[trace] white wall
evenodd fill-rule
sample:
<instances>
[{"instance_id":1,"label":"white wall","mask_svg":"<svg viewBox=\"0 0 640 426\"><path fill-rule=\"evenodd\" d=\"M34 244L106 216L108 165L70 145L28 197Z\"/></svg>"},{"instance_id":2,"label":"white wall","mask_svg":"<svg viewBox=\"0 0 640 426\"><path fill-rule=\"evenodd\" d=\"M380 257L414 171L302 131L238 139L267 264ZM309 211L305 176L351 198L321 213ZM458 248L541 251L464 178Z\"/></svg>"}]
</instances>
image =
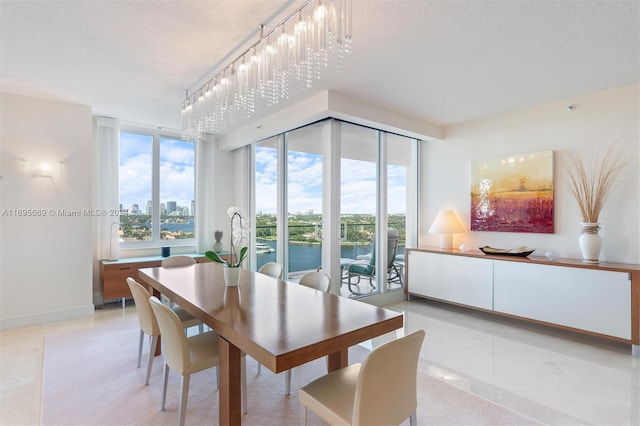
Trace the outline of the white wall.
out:
<instances>
[{"instance_id":1,"label":"white wall","mask_svg":"<svg viewBox=\"0 0 640 426\"><path fill-rule=\"evenodd\" d=\"M421 159L420 245L438 245L437 237L426 232L439 208L454 208L468 230L469 224L470 160L475 159L553 149L555 160L555 234L468 232L455 236L454 245L509 247L525 245L538 249L534 255L543 255L546 250L555 250L561 257L580 258L577 242L580 218L577 206L566 184L567 175L562 165L570 151L582 153L587 159L604 150L612 142L621 138L633 160L621 177L600 218L604 243L601 260L640 264L640 181L639 100L640 86L636 84L447 127L444 141L424 142ZM90 107L23 96L0 93L0 213L8 209L91 209L92 120ZM93 314L92 296L91 217L19 217L0 214L0 328L10 328ZM244 198L239 190L245 183L246 152L217 152L214 169L216 179L214 227L224 229L227 209L230 205L243 205ZM53 178L34 178L31 169L41 161L62 162ZM568 104L577 106L573 112L565 111Z\"/></svg>"},{"instance_id":2,"label":"white wall","mask_svg":"<svg viewBox=\"0 0 640 426\"><path fill-rule=\"evenodd\" d=\"M454 235L454 248L464 243L474 249L486 245L502 248L516 247L525 245L536 249L534 255L543 256L547 250L553 250L563 257L581 259L578 244L581 219L577 205L568 187L568 176L565 168L568 152L581 153L588 162L596 155L604 153L609 145L619 139L633 159L620 177L599 218L602 228L603 245L600 260L640 264L640 193L639 84L627 86L506 113L480 120L450 126L445 129L444 141L423 142L421 164L420 245L438 246L438 237L427 232L439 209L450 208L456 212L467 232ZM555 234L485 232L470 232L470 160L488 158L545 150L554 150L555 222ZM567 105L575 105L575 110L568 112Z\"/></svg>"},{"instance_id":3,"label":"white wall","mask_svg":"<svg viewBox=\"0 0 640 426\"><path fill-rule=\"evenodd\" d=\"M93 315L92 292L92 254L91 217L63 216L50 213L59 209L91 209L92 120L91 107L4 93L0 93L0 174L3 178L0 185L0 328L11 328L89 315ZM33 168L45 161L53 166L53 177L33 177ZM14 209L38 209L44 216L13 216Z\"/></svg>"}]
</instances>

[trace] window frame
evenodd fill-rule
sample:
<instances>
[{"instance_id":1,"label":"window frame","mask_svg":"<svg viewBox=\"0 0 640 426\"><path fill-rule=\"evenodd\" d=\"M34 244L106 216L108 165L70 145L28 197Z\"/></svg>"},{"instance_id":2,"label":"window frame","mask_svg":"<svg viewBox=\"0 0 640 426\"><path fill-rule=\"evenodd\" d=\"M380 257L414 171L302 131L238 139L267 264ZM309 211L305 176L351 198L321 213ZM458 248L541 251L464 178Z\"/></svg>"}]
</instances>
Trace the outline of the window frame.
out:
<instances>
[{"instance_id":1,"label":"window frame","mask_svg":"<svg viewBox=\"0 0 640 426\"><path fill-rule=\"evenodd\" d=\"M406 178L405 248L417 245L418 226L419 166L420 140L413 137L331 117L300 127L306 127L319 123L325 123L322 130L323 176L323 215L325 240L322 246L322 267L333 279L331 293L340 294L341 280L337 279L341 275L339 262L340 244L340 229L341 157L342 137L341 126L346 124L375 130L376 156L376 230L375 241L378 247L387 247L388 207L389 136L393 135L405 138L410 143L409 152L410 156ZM277 138L278 167L277 248L277 261L285 266L285 280L288 273L288 244L287 221L289 209L286 201L289 184L287 162L289 146L286 142L290 132L299 128L295 128L261 140L251 144L250 173L251 177L250 194L250 210L253 217L257 208L256 203L256 146L266 140ZM378 256L376 264L376 277L385 277L383 282L377 281L376 292L356 297L358 300L365 299L390 300L404 293L405 283L401 288L388 289L386 284L387 270L387 254L385 249L384 256ZM255 244L255 227L252 236ZM250 268L257 267L255 261Z\"/></svg>"},{"instance_id":2,"label":"window frame","mask_svg":"<svg viewBox=\"0 0 640 426\"><path fill-rule=\"evenodd\" d=\"M151 240L137 241L123 241L118 243L121 250L168 247L192 246L196 246L195 227L195 223L197 220L196 211L193 211L194 225L194 237L190 238L171 240L164 240L160 238L160 160L161 139L168 139L177 140L190 143L184 140L179 132L160 128L156 129L151 129L128 125L121 125L119 131L119 137L123 133L128 133L152 137L152 158L151 173L152 177L151 188L152 212L151 218L152 222L151 236ZM194 145L194 199L197 203L195 190L196 180L195 166L196 162L196 151ZM118 185L120 185L120 158L118 158ZM120 193L118 196L118 202L120 205ZM123 211L127 209L124 205Z\"/></svg>"}]
</instances>

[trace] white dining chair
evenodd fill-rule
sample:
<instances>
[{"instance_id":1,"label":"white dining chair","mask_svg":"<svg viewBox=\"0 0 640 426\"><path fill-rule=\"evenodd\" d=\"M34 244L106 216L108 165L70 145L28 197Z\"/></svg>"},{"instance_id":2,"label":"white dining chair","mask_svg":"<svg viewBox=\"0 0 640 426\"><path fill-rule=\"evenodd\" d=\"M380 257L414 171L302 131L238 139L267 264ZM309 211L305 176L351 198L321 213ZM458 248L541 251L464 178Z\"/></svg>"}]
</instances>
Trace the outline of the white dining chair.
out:
<instances>
[{"instance_id":1,"label":"white dining chair","mask_svg":"<svg viewBox=\"0 0 640 426\"><path fill-rule=\"evenodd\" d=\"M420 350L425 336L424 330L419 330L406 336L379 346L371 352L362 364L354 364L330 373L299 389L299 398L301 406L301 424L306 426L307 409L310 409L330 424L351 425L398 425L409 417L411 426L415 426L417 422L416 412L417 406L417 368Z\"/></svg>"},{"instance_id":2,"label":"white dining chair","mask_svg":"<svg viewBox=\"0 0 640 426\"><path fill-rule=\"evenodd\" d=\"M154 313L149 302L150 295L147 289L132 278L128 277L127 282L134 300L134 302L138 316L140 328L140 332L138 352L138 362L137 367L141 367L142 350L144 335L148 335L150 339L150 345L147 371L145 381L145 385L149 384L150 377L152 366L156 351L158 338L160 335L160 330ZM173 310L178 317L184 330L185 329L202 323L180 307L174 307Z\"/></svg>"},{"instance_id":3,"label":"white dining chair","mask_svg":"<svg viewBox=\"0 0 640 426\"><path fill-rule=\"evenodd\" d=\"M283 265L276 262L267 262L260 267L258 271L259 273L267 275L275 278L282 279L283 273ZM261 374L261 365L258 361L257 368L257 374Z\"/></svg>"},{"instance_id":4,"label":"white dining chair","mask_svg":"<svg viewBox=\"0 0 640 426\"><path fill-rule=\"evenodd\" d=\"M331 281L330 277L326 274L320 271L315 271L304 274L300 279L299 284L308 287L324 292L329 292Z\"/></svg>"},{"instance_id":5,"label":"white dining chair","mask_svg":"<svg viewBox=\"0 0 640 426\"><path fill-rule=\"evenodd\" d=\"M298 284L323 292L328 293L330 288L331 281L330 277L326 274L322 272L318 271L312 271L314 272L309 272L302 276ZM290 396L291 388L292 370L287 370L285 373L285 395Z\"/></svg>"},{"instance_id":6,"label":"white dining chair","mask_svg":"<svg viewBox=\"0 0 640 426\"><path fill-rule=\"evenodd\" d=\"M267 262L259 268L258 272L264 274L268 275L275 278L282 279L283 273L283 265L275 262Z\"/></svg>"},{"instance_id":7,"label":"white dining chair","mask_svg":"<svg viewBox=\"0 0 640 426\"><path fill-rule=\"evenodd\" d=\"M193 265L197 263L195 259L191 256L181 255L175 255L163 259L161 262L161 267L171 267L188 266Z\"/></svg>"},{"instance_id":8,"label":"white dining chair","mask_svg":"<svg viewBox=\"0 0 640 426\"><path fill-rule=\"evenodd\" d=\"M183 255L175 255L163 259L161 262L161 267L168 268L189 266L194 265L198 262L191 256ZM204 326L202 322L197 322L199 334L204 331ZM166 300L171 308L173 308L176 306L174 302L166 298ZM166 296L162 296L163 301Z\"/></svg>"},{"instance_id":9,"label":"white dining chair","mask_svg":"<svg viewBox=\"0 0 640 426\"><path fill-rule=\"evenodd\" d=\"M181 375L181 396L179 408L179 424L184 426L190 379L191 374L219 365L218 334L212 331L207 332L188 337L182 332L180 321L175 312L166 306L153 295L149 300L163 337L163 352L165 363L163 382L162 408L163 412L166 407L166 399L169 370L173 370ZM243 353L241 364L241 388L243 412L247 413L246 366L246 358Z\"/></svg>"}]
</instances>

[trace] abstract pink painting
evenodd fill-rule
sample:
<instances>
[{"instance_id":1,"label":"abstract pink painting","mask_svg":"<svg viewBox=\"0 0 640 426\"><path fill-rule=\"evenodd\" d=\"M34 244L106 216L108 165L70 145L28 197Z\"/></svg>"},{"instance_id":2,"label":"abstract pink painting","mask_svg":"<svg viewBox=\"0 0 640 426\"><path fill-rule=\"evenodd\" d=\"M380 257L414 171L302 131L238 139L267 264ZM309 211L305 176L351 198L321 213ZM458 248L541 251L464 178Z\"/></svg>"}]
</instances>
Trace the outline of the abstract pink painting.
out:
<instances>
[{"instance_id":1,"label":"abstract pink painting","mask_svg":"<svg viewBox=\"0 0 640 426\"><path fill-rule=\"evenodd\" d=\"M544 233L554 233L554 197L553 174L553 150L480 160L471 160L471 231L481 231Z\"/></svg>"}]
</instances>

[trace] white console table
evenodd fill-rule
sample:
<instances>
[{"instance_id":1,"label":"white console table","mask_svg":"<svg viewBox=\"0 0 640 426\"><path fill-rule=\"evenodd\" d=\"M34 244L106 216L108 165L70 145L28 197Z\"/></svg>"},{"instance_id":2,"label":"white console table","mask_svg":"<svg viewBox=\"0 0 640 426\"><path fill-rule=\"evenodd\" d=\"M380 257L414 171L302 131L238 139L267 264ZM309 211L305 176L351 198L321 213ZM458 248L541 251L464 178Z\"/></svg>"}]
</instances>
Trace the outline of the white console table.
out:
<instances>
[{"instance_id":1,"label":"white console table","mask_svg":"<svg viewBox=\"0 0 640 426\"><path fill-rule=\"evenodd\" d=\"M631 344L633 356L640 357L640 265L603 262L596 264L586 264L574 259L562 259L552 260L536 256L522 257L487 255L479 251L462 252L456 249L441 249L429 247L418 247L405 249L406 277L405 292L410 296L418 296L583 333Z\"/></svg>"}]
</instances>

